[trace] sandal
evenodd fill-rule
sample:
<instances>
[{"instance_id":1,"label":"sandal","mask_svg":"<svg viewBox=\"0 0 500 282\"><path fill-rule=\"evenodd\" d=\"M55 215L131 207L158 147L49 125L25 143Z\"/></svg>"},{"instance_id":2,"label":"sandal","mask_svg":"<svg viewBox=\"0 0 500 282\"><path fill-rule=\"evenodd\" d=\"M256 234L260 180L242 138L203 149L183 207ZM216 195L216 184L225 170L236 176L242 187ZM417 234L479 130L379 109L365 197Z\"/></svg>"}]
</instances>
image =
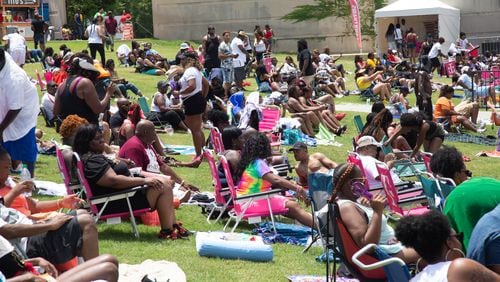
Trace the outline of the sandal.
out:
<instances>
[{"instance_id":1,"label":"sandal","mask_svg":"<svg viewBox=\"0 0 500 282\"><path fill-rule=\"evenodd\" d=\"M182 226L182 222L179 221L174 224L173 225L174 228L178 235L178 236L183 237L187 237L193 234L194 233L188 230Z\"/></svg>"},{"instance_id":2,"label":"sandal","mask_svg":"<svg viewBox=\"0 0 500 282\"><path fill-rule=\"evenodd\" d=\"M471 161L470 157L463 155L463 161L466 162L470 162Z\"/></svg>"},{"instance_id":3,"label":"sandal","mask_svg":"<svg viewBox=\"0 0 500 282\"><path fill-rule=\"evenodd\" d=\"M175 240L181 237L179 234L177 229L172 230L168 229L161 229L158 235L159 240L160 239L166 239Z\"/></svg>"}]
</instances>

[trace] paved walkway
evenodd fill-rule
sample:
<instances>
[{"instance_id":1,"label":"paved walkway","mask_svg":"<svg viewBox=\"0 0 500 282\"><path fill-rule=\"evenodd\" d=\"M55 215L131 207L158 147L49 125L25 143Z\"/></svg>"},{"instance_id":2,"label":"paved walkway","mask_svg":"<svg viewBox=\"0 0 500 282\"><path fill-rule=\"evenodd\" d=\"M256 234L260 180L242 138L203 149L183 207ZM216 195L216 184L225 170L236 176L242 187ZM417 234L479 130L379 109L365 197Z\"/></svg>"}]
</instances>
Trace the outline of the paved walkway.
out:
<instances>
[{"instance_id":1,"label":"paved walkway","mask_svg":"<svg viewBox=\"0 0 500 282\"><path fill-rule=\"evenodd\" d=\"M335 110L339 112L347 111L360 112L367 113L371 112L371 104L361 103L347 103L343 102L339 99L337 99L335 105ZM489 124L490 120L491 111L486 111L482 108L479 113L478 120L482 120Z\"/></svg>"}]
</instances>

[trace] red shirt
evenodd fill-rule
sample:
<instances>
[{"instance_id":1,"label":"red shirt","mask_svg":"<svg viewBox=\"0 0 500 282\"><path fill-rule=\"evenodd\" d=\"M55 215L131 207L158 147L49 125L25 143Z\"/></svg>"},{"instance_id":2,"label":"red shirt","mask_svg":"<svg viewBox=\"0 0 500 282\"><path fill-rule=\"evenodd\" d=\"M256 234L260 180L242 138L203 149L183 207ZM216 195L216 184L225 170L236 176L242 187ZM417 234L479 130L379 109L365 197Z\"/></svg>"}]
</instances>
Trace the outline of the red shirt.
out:
<instances>
[{"instance_id":1,"label":"red shirt","mask_svg":"<svg viewBox=\"0 0 500 282\"><path fill-rule=\"evenodd\" d=\"M124 143L119 152L119 157L132 160L136 165L146 171L156 173L160 173L159 169L164 163L160 158L152 146L144 144L138 137L134 136L128 140Z\"/></svg>"},{"instance_id":2,"label":"red shirt","mask_svg":"<svg viewBox=\"0 0 500 282\"><path fill-rule=\"evenodd\" d=\"M131 14L127 13L125 14L124 14L120 17L120 21L122 24L126 22L127 21L128 21L132 18Z\"/></svg>"},{"instance_id":3,"label":"red shirt","mask_svg":"<svg viewBox=\"0 0 500 282\"><path fill-rule=\"evenodd\" d=\"M112 34L112 35L116 34L117 30L117 25L118 25L117 21L113 18L107 17L105 21L105 26L107 33Z\"/></svg>"}]
</instances>

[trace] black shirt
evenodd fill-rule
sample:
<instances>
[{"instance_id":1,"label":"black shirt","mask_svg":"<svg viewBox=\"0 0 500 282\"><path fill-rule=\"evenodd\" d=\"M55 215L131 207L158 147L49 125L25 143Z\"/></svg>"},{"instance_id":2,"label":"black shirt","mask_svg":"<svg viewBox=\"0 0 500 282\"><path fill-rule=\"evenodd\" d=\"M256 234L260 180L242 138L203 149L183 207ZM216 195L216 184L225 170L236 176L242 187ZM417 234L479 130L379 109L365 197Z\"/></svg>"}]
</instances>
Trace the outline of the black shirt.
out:
<instances>
[{"instance_id":1,"label":"black shirt","mask_svg":"<svg viewBox=\"0 0 500 282\"><path fill-rule=\"evenodd\" d=\"M126 116L122 115L120 111L119 111L112 115L109 122L110 128L114 128L121 127L121 126L126 118L127 118Z\"/></svg>"},{"instance_id":2,"label":"black shirt","mask_svg":"<svg viewBox=\"0 0 500 282\"><path fill-rule=\"evenodd\" d=\"M117 163L108 159L103 154L88 153L82 156L82 160L84 165L84 174L95 196L107 194L117 192L117 189L108 187L103 187L98 185L97 183L101 178L106 173L108 169L112 169L117 175L121 175L130 176L130 173L125 162L121 161Z\"/></svg>"},{"instance_id":3,"label":"black shirt","mask_svg":"<svg viewBox=\"0 0 500 282\"><path fill-rule=\"evenodd\" d=\"M42 34L44 33L44 29L45 23L43 20L43 19L32 20L32 26L34 30L33 29L34 34Z\"/></svg>"},{"instance_id":4,"label":"black shirt","mask_svg":"<svg viewBox=\"0 0 500 282\"><path fill-rule=\"evenodd\" d=\"M312 56L309 50L308 49L304 49L299 53L298 58L300 71L302 71L305 59L306 60L308 60L308 65L305 71L304 76L309 76L314 74L314 71L312 63Z\"/></svg>"}]
</instances>

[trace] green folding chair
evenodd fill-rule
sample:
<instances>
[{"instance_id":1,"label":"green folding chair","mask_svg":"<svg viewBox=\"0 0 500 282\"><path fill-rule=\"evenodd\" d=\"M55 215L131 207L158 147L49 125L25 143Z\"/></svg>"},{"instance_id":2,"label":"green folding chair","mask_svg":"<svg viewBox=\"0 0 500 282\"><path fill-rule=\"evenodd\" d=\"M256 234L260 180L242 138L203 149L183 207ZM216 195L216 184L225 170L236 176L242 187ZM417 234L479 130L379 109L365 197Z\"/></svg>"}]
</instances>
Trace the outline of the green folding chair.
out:
<instances>
[{"instance_id":1,"label":"green folding chair","mask_svg":"<svg viewBox=\"0 0 500 282\"><path fill-rule=\"evenodd\" d=\"M140 107L144 114L146 115L151 112L147 101L145 97L143 96L141 97L139 97L138 100L137 100Z\"/></svg>"},{"instance_id":2,"label":"green folding chair","mask_svg":"<svg viewBox=\"0 0 500 282\"><path fill-rule=\"evenodd\" d=\"M359 134L360 132L361 134L363 127L364 129L364 124L360 115L354 115L354 118L353 116L355 126Z\"/></svg>"}]
</instances>

